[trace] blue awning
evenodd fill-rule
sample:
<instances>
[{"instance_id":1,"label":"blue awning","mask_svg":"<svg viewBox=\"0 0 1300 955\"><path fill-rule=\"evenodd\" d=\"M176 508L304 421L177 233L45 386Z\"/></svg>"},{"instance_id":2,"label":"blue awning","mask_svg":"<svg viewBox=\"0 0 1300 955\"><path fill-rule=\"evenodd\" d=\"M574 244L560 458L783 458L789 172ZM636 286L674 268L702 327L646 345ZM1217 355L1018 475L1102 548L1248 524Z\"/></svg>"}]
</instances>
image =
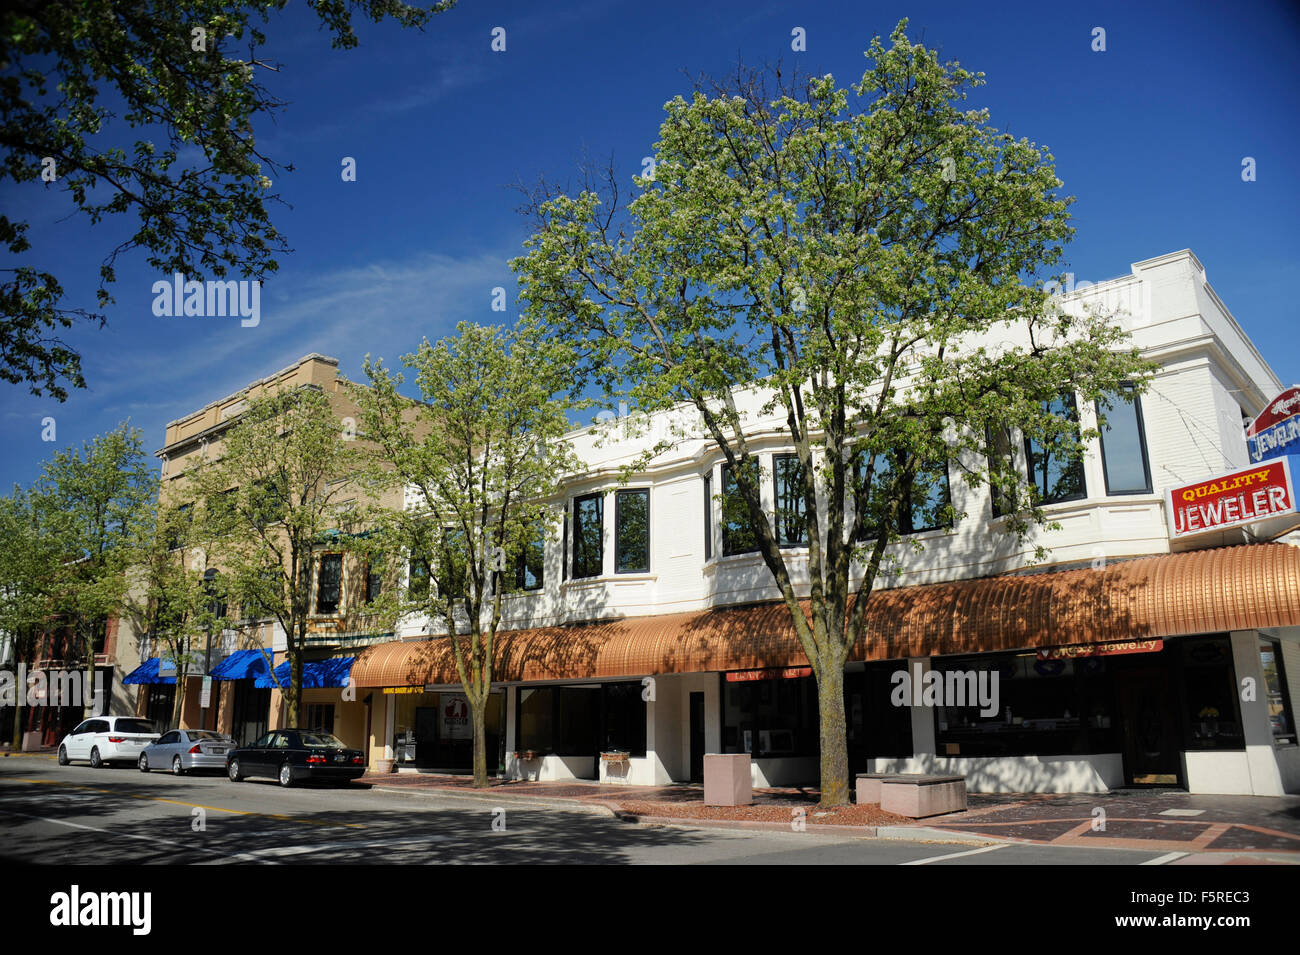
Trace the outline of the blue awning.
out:
<instances>
[{"instance_id":1,"label":"blue awning","mask_svg":"<svg viewBox=\"0 0 1300 955\"><path fill-rule=\"evenodd\" d=\"M160 659L156 657L151 657L122 679L124 684L140 685L149 684L157 684L176 685L176 676L165 677L159 675Z\"/></svg>"},{"instance_id":2,"label":"blue awning","mask_svg":"<svg viewBox=\"0 0 1300 955\"><path fill-rule=\"evenodd\" d=\"M343 687L347 685L348 676L357 657L346 657L304 663L302 689ZM275 668L274 676L280 683L273 682L269 674L259 675L254 681L254 687L269 688L279 686L287 686L290 680L290 663L286 661Z\"/></svg>"},{"instance_id":3,"label":"blue awning","mask_svg":"<svg viewBox=\"0 0 1300 955\"><path fill-rule=\"evenodd\" d=\"M211 669L211 677L215 680L232 680L267 677L273 657L273 651L264 648L237 651Z\"/></svg>"}]
</instances>

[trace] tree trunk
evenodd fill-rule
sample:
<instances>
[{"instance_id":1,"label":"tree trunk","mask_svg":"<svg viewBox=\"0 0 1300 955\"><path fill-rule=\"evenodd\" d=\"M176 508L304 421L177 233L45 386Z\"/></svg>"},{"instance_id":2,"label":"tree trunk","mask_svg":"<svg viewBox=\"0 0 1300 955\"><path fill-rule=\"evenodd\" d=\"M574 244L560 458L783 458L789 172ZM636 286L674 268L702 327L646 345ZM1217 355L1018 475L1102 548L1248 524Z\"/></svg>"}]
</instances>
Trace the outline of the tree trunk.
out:
<instances>
[{"instance_id":1,"label":"tree trunk","mask_svg":"<svg viewBox=\"0 0 1300 955\"><path fill-rule=\"evenodd\" d=\"M301 727L301 691L303 676L303 662L301 650L290 653L290 663L289 684L285 691L286 705L286 720L289 727Z\"/></svg>"},{"instance_id":2,"label":"tree trunk","mask_svg":"<svg viewBox=\"0 0 1300 955\"><path fill-rule=\"evenodd\" d=\"M487 767L486 734L486 701L477 704L471 699L471 717L473 740L473 788L485 788L489 786Z\"/></svg>"},{"instance_id":3,"label":"tree trunk","mask_svg":"<svg viewBox=\"0 0 1300 955\"><path fill-rule=\"evenodd\" d=\"M824 806L846 805L850 802L849 795L847 742L844 696L844 666L836 660L823 660L817 681L820 747L820 804Z\"/></svg>"}]
</instances>

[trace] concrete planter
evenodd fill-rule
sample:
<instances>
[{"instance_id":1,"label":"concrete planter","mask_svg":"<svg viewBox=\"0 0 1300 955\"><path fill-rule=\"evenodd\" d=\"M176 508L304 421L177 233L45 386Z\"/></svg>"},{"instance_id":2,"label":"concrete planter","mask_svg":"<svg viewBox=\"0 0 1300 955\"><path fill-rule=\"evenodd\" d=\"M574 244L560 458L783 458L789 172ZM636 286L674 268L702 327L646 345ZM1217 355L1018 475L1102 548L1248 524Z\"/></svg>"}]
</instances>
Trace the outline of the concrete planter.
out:
<instances>
[{"instance_id":1,"label":"concrete planter","mask_svg":"<svg viewBox=\"0 0 1300 955\"><path fill-rule=\"evenodd\" d=\"M735 754L705 754L704 759L704 803L709 806L744 806L753 804L751 766L751 759L749 753Z\"/></svg>"},{"instance_id":2,"label":"concrete planter","mask_svg":"<svg viewBox=\"0 0 1300 955\"><path fill-rule=\"evenodd\" d=\"M396 764L396 760L392 758L379 758L375 760L375 772L379 774L389 774L395 771Z\"/></svg>"}]
</instances>

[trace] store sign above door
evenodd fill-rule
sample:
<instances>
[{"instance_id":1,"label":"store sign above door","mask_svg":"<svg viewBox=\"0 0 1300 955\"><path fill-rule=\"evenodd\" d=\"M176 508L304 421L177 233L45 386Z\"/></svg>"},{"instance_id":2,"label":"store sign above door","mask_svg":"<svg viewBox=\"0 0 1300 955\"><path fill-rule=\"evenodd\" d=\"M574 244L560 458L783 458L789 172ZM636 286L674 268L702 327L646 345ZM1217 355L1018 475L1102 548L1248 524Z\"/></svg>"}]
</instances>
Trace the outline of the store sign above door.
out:
<instances>
[{"instance_id":1,"label":"store sign above door","mask_svg":"<svg viewBox=\"0 0 1300 955\"><path fill-rule=\"evenodd\" d=\"M789 668L774 668L740 671L730 671L725 674L726 682L745 682L772 679L792 679L812 676L812 667L791 667Z\"/></svg>"},{"instance_id":2,"label":"store sign above door","mask_svg":"<svg viewBox=\"0 0 1300 955\"><path fill-rule=\"evenodd\" d=\"M1090 644L1083 644L1041 648L1037 650L1037 659L1041 661L1074 659L1078 658L1152 652L1160 652L1163 648L1163 639L1144 639L1140 640L1113 641Z\"/></svg>"},{"instance_id":3,"label":"store sign above door","mask_svg":"<svg viewBox=\"0 0 1300 955\"><path fill-rule=\"evenodd\" d=\"M1170 489L1166 494L1171 538L1180 538L1297 514L1297 506L1293 478L1295 467L1300 461L1300 456L1285 456L1205 481Z\"/></svg>"},{"instance_id":4,"label":"store sign above door","mask_svg":"<svg viewBox=\"0 0 1300 955\"><path fill-rule=\"evenodd\" d=\"M1247 441L1251 459L1257 462L1300 451L1300 386L1293 386L1276 397L1247 428Z\"/></svg>"}]
</instances>

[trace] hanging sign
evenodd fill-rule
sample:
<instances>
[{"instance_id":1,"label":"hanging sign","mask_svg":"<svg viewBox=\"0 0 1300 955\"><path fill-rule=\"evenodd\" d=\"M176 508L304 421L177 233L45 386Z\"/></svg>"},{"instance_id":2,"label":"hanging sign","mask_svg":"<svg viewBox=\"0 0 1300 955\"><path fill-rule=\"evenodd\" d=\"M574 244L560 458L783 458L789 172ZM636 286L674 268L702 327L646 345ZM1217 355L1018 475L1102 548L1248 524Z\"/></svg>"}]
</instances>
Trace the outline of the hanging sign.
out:
<instances>
[{"instance_id":1,"label":"hanging sign","mask_svg":"<svg viewBox=\"0 0 1300 955\"><path fill-rule=\"evenodd\" d=\"M1294 386L1280 393L1249 425L1246 432L1249 451L1252 460L1257 462L1300 451L1300 386Z\"/></svg>"}]
</instances>

